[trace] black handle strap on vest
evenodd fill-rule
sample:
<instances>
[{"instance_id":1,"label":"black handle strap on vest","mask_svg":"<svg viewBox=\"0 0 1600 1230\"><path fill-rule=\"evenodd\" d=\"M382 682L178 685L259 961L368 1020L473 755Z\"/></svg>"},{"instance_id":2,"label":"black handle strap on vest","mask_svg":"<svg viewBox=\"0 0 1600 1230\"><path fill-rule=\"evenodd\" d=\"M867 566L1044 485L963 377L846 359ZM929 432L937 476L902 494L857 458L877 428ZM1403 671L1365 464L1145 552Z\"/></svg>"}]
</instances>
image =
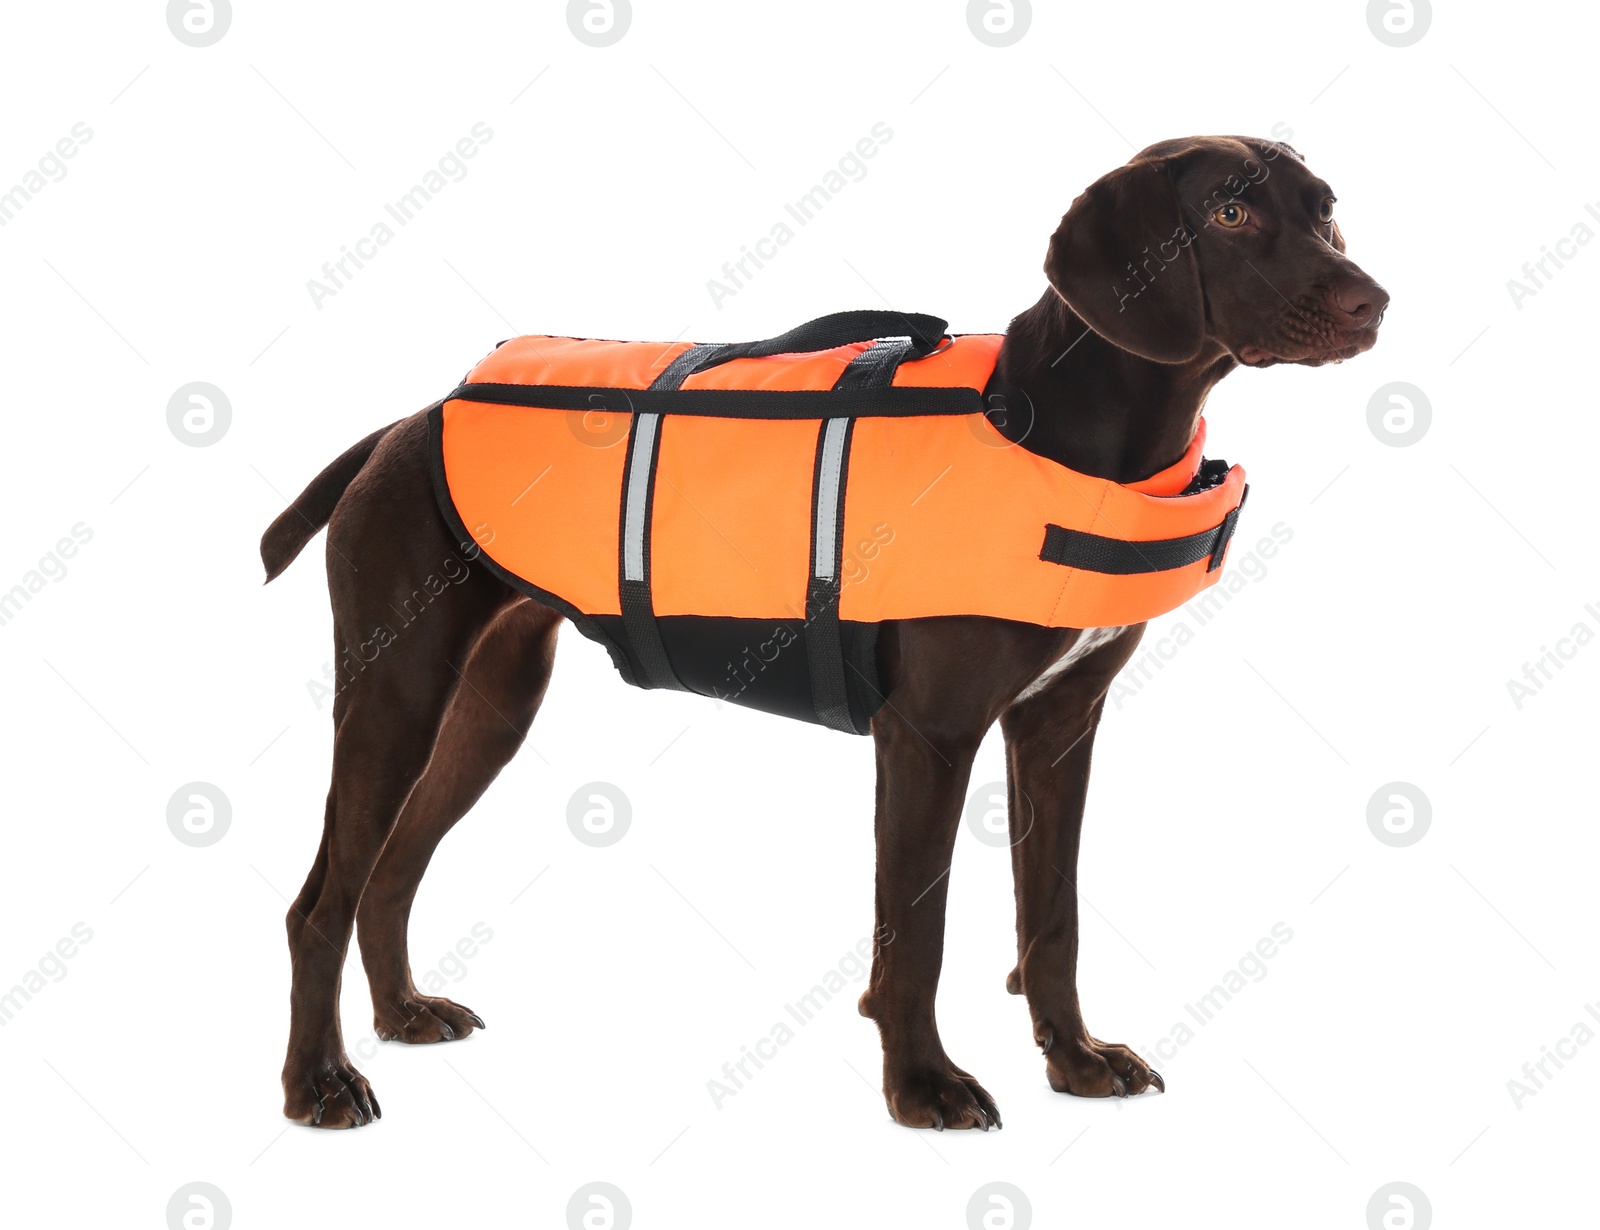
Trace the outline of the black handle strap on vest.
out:
<instances>
[{"instance_id":1,"label":"black handle strap on vest","mask_svg":"<svg viewBox=\"0 0 1600 1230\"><path fill-rule=\"evenodd\" d=\"M916 351L916 339L902 337L893 337L880 340L858 355L849 363L833 387L833 391L890 387L899 364Z\"/></svg>"},{"instance_id":2,"label":"black handle strap on vest","mask_svg":"<svg viewBox=\"0 0 1600 1230\"><path fill-rule=\"evenodd\" d=\"M755 342L696 344L675 358L650 387L652 391L678 389L687 376L738 358L758 358L790 353L811 353L880 338L910 339L899 357L904 359L909 351L921 358L934 352L943 341L948 322L926 314L876 310L860 310L832 314L815 319L775 337ZM843 387L878 387L871 385L852 385ZM864 355L880 349L872 346Z\"/></svg>"},{"instance_id":3,"label":"black handle strap on vest","mask_svg":"<svg viewBox=\"0 0 1600 1230\"><path fill-rule=\"evenodd\" d=\"M1188 536L1161 540L1133 541L1108 537L1048 524L1039 557L1043 561L1091 572L1113 575L1130 575L1159 572L1182 568L1209 557L1207 573L1221 567L1248 493L1246 486L1236 507L1228 512L1218 525Z\"/></svg>"}]
</instances>

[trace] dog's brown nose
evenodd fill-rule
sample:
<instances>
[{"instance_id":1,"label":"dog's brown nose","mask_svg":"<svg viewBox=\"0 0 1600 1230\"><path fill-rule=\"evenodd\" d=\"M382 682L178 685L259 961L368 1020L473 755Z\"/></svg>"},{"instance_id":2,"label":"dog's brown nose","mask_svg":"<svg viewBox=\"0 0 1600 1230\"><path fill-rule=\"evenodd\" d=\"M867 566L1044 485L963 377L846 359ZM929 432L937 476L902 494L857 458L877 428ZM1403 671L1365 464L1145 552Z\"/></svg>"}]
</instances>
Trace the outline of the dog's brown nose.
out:
<instances>
[{"instance_id":1,"label":"dog's brown nose","mask_svg":"<svg viewBox=\"0 0 1600 1230\"><path fill-rule=\"evenodd\" d=\"M1349 277L1336 284L1330 291L1330 298L1337 314L1345 318L1350 326L1356 328L1377 327L1389 302L1389 294L1381 287L1367 277Z\"/></svg>"}]
</instances>

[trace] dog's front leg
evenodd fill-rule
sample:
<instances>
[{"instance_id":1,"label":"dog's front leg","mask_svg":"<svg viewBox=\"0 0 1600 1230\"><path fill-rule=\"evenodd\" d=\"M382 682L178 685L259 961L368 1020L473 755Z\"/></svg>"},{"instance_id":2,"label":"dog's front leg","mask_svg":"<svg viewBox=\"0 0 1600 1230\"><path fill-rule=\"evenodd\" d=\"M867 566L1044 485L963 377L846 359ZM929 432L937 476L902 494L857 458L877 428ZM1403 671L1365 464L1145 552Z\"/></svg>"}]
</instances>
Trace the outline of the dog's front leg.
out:
<instances>
[{"instance_id":1,"label":"dog's front leg","mask_svg":"<svg viewBox=\"0 0 1600 1230\"><path fill-rule=\"evenodd\" d=\"M1056 1091L1094 1097L1137 1095L1151 1085L1164 1090L1164 1080L1127 1046L1094 1039L1083 1022L1076 986L1078 942L1078 854L1094 737L1110 682L1137 646L1140 629L1135 626L1053 681L1048 688L1013 705L1000 719L1006 740L1017 913L1019 964L1007 981L1008 990L1027 995L1036 1042L1045 1053L1049 1083Z\"/></svg>"},{"instance_id":2,"label":"dog's front leg","mask_svg":"<svg viewBox=\"0 0 1600 1230\"><path fill-rule=\"evenodd\" d=\"M948 875L967 781L982 729L952 737L914 710L910 717L890 704L873 720L878 776L876 826L877 866L875 951L869 988L860 999L860 1011L878 1024L884 1050L883 1089L891 1116L900 1124L938 1129L1001 1126L998 1111L988 1093L945 1055L935 1021L935 999L942 961Z\"/></svg>"}]
</instances>

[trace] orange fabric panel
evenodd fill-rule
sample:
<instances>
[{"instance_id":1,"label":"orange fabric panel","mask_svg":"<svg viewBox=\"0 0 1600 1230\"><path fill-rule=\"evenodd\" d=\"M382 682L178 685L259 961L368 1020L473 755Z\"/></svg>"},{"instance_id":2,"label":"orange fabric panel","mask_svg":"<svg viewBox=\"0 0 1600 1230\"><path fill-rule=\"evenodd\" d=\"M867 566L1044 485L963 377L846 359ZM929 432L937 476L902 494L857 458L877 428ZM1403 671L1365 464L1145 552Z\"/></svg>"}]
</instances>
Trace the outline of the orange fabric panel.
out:
<instances>
[{"instance_id":1,"label":"orange fabric panel","mask_svg":"<svg viewBox=\"0 0 1600 1230\"><path fill-rule=\"evenodd\" d=\"M900 364L893 380L894 387L973 387L981 392L993 371L1003 339L1003 335L965 335L952 339L951 345L933 355Z\"/></svg>"},{"instance_id":2,"label":"orange fabric panel","mask_svg":"<svg viewBox=\"0 0 1600 1230\"><path fill-rule=\"evenodd\" d=\"M1039 560L1047 524L1134 542L1182 537L1216 527L1241 498L1245 474L1237 466L1211 491L1175 499L1197 470L1206 436L1203 420L1185 457L1150 478L1126 486L1076 473L1008 442L982 414L860 418L854 424L844 503L841 618L866 622L955 614L984 615L1059 627L1109 626L1143 621L1174 608L1221 577L1205 561L1160 573L1107 576ZM720 418L666 413L662 418L651 527L653 604L656 614L789 619L803 617L810 563L814 469L821 420ZM630 414L565 411L451 400L443 408L443 460L450 497L465 526L497 565L589 614L618 615L621 504ZM646 388L687 345L531 337L504 343L471 373L471 382ZM732 361L688 378L684 389L828 390L865 342L818 353ZM985 387L1003 339L996 334L958 337L936 355L900 364L893 382L900 387Z\"/></svg>"},{"instance_id":3,"label":"orange fabric panel","mask_svg":"<svg viewBox=\"0 0 1600 1230\"><path fill-rule=\"evenodd\" d=\"M830 390L851 360L868 348L867 343L854 343L821 352L765 358L735 359L689 376L682 384L682 389ZM935 355L903 361L897 369L893 383L895 387L972 387L982 390L993 368L1003 337L999 335L969 335L953 339L951 344Z\"/></svg>"},{"instance_id":4,"label":"orange fabric panel","mask_svg":"<svg viewBox=\"0 0 1600 1230\"><path fill-rule=\"evenodd\" d=\"M850 361L867 348L867 343L853 343L829 350L807 354L735 359L696 373L683 380L682 389L799 390L830 390Z\"/></svg>"},{"instance_id":5,"label":"orange fabric panel","mask_svg":"<svg viewBox=\"0 0 1600 1230\"><path fill-rule=\"evenodd\" d=\"M467 382L536 385L610 386L625 389L646 389L680 353L690 348L691 343L625 342L534 336L512 338L485 357L468 375Z\"/></svg>"},{"instance_id":6,"label":"orange fabric panel","mask_svg":"<svg viewBox=\"0 0 1600 1230\"><path fill-rule=\"evenodd\" d=\"M975 422L1004 444L1004 440L982 416L859 419L854 429L845 502L843 588L840 613L842 619L869 621L883 618L883 611L903 611L909 614L987 614L992 607L1009 607L1010 617L1043 624L1062 579L1019 567L1030 547L1037 554L1045 532L1038 506L1047 462L1038 462L1038 481L1030 482L1017 471L1035 459L1021 449L987 446L974 431ZM1021 543L1014 540L1018 524L1027 526Z\"/></svg>"},{"instance_id":7,"label":"orange fabric panel","mask_svg":"<svg viewBox=\"0 0 1600 1230\"><path fill-rule=\"evenodd\" d=\"M1222 485L1202 495L1172 501L1075 473L1011 444L981 415L910 419L862 418L855 424L844 518L846 570L840 617L868 621L952 614L986 615L1060 627L1108 626L1142 621L1173 608L1221 576L1201 562L1181 570L1132 576L1107 576L1064 567L1038 559L1047 523L1133 541L1186 536L1216 525L1239 500L1245 477L1237 466Z\"/></svg>"},{"instance_id":8,"label":"orange fabric panel","mask_svg":"<svg viewBox=\"0 0 1600 1230\"><path fill-rule=\"evenodd\" d=\"M539 385L607 386L628 389L645 389L690 343L625 342L538 336L512 338L485 357L468 375L467 382ZM688 389L759 389L830 390L850 360L867 348L867 343L856 343L810 354L732 360L688 377L681 387ZM934 355L901 363L894 380L895 387L984 387L1004 338L999 335L969 335L953 339L950 345Z\"/></svg>"},{"instance_id":9,"label":"orange fabric panel","mask_svg":"<svg viewBox=\"0 0 1600 1230\"><path fill-rule=\"evenodd\" d=\"M653 507L651 581L655 614L803 619L810 562L813 474L820 423L817 419L762 421L671 415L663 417Z\"/></svg>"},{"instance_id":10,"label":"orange fabric panel","mask_svg":"<svg viewBox=\"0 0 1600 1230\"><path fill-rule=\"evenodd\" d=\"M588 615L620 614L618 583L620 496L630 416L620 414L603 434L585 430L583 412L540 410L455 400L444 403L442 444L444 465L451 496L466 529L495 563L570 602Z\"/></svg>"},{"instance_id":11,"label":"orange fabric panel","mask_svg":"<svg viewBox=\"0 0 1600 1230\"><path fill-rule=\"evenodd\" d=\"M1035 560L1038 566L1056 568L1067 576L1048 618L1042 622L1054 626L1110 626L1144 621L1174 609L1220 579L1223 569L1208 571L1209 560L1201 560L1182 568L1153 573L1117 576L1065 568ZM1242 499L1246 472L1234 465L1223 483L1205 492L1179 500L1147 495L1107 481L1105 496L1092 517L1083 514L1055 523L1108 537L1119 537L1135 542L1188 536L1217 526Z\"/></svg>"}]
</instances>

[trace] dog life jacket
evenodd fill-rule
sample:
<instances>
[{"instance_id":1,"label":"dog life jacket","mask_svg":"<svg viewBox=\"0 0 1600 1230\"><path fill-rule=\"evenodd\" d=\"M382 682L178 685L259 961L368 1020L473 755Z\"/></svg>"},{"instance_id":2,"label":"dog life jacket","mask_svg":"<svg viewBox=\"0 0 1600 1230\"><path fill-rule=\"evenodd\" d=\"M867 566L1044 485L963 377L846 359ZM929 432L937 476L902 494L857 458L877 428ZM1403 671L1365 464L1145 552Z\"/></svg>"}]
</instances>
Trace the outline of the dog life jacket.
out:
<instances>
[{"instance_id":1,"label":"dog life jacket","mask_svg":"<svg viewBox=\"0 0 1600 1230\"><path fill-rule=\"evenodd\" d=\"M1128 625L1170 611L1216 581L1246 492L1242 469L1202 459L1204 423L1183 460L1144 481L1124 485L1078 473L1009 441L990 420L1005 396L990 389L1002 336L947 336L941 319L885 311L826 316L767 342L735 344L643 343L533 336L503 342L429 415L435 484L442 513L463 544L477 544L489 569L515 588L560 611L607 648L626 682L689 691L861 734L883 699L874 652L882 621L939 616L985 616L1067 629Z\"/></svg>"}]
</instances>

